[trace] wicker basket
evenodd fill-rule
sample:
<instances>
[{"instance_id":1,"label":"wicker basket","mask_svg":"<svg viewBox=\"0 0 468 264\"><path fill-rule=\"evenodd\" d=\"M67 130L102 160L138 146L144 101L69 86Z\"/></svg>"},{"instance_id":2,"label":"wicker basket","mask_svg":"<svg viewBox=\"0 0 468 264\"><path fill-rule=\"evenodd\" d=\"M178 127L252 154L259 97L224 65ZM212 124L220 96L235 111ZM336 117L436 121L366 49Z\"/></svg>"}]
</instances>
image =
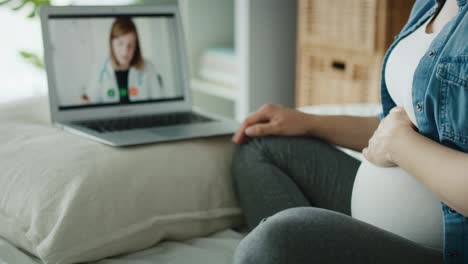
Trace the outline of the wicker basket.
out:
<instances>
[{"instance_id":1,"label":"wicker basket","mask_svg":"<svg viewBox=\"0 0 468 264\"><path fill-rule=\"evenodd\" d=\"M407 20L414 0L301 0L299 2L299 41L300 45L309 45L321 47L329 47L370 54L379 53L383 53L388 47L392 41L394 36L399 32Z\"/></svg>"},{"instance_id":2,"label":"wicker basket","mask_svg":"<svg viewBox=\"0 0 468 264\"><path fill-rule=\"evenodd\" d=\"M297 106L325 104L363 103L380 102L380 71L383 55L395 37L407 21L414 0L299 0L298 38L297 49L297 69L296 102Z\"/></svg>"},{"instance_id":3,"label":"wicker basket","mask_svg":"<svg viewBox=\"0 0 468 264\"><path fill-rule=\"evenodd\" d=\"M327 50L311 49L303 50L302 56L299 58L298 85L301 89L298 89L296 95L296 104L298 107L302 106L322 104L368 103L378 103L380 99L379 87L381 66L383 55L377 55L368 56L358 55L353 55L348 52L342 52Z\"/></svg>"}]
</instances>

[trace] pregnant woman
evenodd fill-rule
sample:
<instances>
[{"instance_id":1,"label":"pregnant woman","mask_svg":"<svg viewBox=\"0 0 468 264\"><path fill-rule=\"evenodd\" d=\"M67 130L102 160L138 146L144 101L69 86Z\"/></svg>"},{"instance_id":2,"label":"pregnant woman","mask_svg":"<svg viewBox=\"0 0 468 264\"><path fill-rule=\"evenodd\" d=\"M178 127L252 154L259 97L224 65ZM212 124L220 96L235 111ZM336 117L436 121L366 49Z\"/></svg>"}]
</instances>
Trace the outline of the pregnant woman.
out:
<instances>
[{"instance_id":1,"label":"pregnant woman","mask_svg":"<svg viewBox=\"0 0 468 264\"><path fill-rule=\"evenodd\" d=\"M274 105L265 105L246 119L232 140L239 145L234 158L233 169L235 184L250 233L239 245L234 258L236 264L253 263L257 264L352 263L468 263L468 134L468 21L466 0L417 0L407 23L387 53L384 61L381 91L383 113L378 117L328 116L311 115ZM336 149L333 144L363 152L363 163Z\"/></svg>"}]
</instances>

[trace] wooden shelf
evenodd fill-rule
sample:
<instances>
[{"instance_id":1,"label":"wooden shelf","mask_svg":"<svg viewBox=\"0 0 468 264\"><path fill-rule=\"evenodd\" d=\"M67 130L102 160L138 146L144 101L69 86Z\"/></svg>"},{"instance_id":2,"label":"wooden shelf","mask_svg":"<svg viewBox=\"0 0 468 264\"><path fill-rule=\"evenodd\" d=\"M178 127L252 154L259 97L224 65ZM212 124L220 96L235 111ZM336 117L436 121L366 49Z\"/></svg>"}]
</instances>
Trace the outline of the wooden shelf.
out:
<instances>
[{"instance_id":1,"label":"wooden shelf","mask_svg":"<svg viewBox=\"0 0 468 264\"><path fill-rule=\"evenodd\" d=\"M276 103L289 106L294 106L295 67L297 8L297 0L204 0L153 0L157 1L177 1L180 5L187 43L188 54L191 71L191 85L194 92L194 105L203 109L210 109L216 111L231 111L226 115L239 121L243 120L249 113L266 103ZM233 88L204 81L199 77L200 58L206 50L215 47L234 47L238 66L238 84Z\"/></svg>"}]
</instances>

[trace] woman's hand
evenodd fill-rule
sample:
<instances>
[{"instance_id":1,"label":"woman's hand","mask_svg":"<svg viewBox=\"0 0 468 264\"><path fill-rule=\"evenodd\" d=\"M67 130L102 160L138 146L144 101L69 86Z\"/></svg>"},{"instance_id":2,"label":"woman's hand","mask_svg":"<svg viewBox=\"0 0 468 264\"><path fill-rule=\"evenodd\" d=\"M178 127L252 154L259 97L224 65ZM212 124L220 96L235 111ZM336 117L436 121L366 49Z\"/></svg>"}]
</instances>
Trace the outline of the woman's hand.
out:
<instances>
[{"instance_id":1,"label":"woman's hand","mask_svg":"<svg viewBox=\"0 0 468 264\"><path fill-rule=\"evenodd\" d=\"M376 165L382 167L391 167L397 165L392 157L392 147L398 138L408 133L415 133L416 128L415 127L409 118L405 110L401 107L395 107L390 112L381 122L371 138L370 138L368 146L364 148L362 153L367 160Z\"/></svg>"},{"instance_id":2,"label":"woman's hand","mask_svg":"<svg viewBox=\"0 0 468 264\"><path fill-rule=\"evenodd\" d=\"M303 135L307 133L307 126L306 121L310 115L303 113L299 111L281 106L280 105L266 104L246 118L232 139L234 143L239 144L243 143L246 135L252 137L271 135L283 135L288 136L299 135Z\"/></svg>"}]
</instances>

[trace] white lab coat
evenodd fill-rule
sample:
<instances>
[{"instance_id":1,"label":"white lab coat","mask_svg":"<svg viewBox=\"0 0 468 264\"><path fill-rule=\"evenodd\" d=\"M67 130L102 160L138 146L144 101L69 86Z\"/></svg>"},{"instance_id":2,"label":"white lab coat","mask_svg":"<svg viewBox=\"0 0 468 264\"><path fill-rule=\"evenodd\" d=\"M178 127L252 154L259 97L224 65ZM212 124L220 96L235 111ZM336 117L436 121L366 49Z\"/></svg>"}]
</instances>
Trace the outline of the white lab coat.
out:
<instances>
[{"instance_id":1,"label":"white lab coat","mask_svg":"<svg viewBox=\"0 0 468 264\"><path fill-rule=\"evenodd\" d=\"M165 94L161 77L158 77L158 74L153 64L145 59L143 69L139 70L134 67L129 68L128 84L129 98L130 102L163 98ZM115 103L120 101L119 92L117 82L115 75L115 71L112 66L109 59L107 59L99 70L95 72L95 76L92 77L91 82L85 92L91 104L102 103Z\"/></svg>"}]
</instances>

